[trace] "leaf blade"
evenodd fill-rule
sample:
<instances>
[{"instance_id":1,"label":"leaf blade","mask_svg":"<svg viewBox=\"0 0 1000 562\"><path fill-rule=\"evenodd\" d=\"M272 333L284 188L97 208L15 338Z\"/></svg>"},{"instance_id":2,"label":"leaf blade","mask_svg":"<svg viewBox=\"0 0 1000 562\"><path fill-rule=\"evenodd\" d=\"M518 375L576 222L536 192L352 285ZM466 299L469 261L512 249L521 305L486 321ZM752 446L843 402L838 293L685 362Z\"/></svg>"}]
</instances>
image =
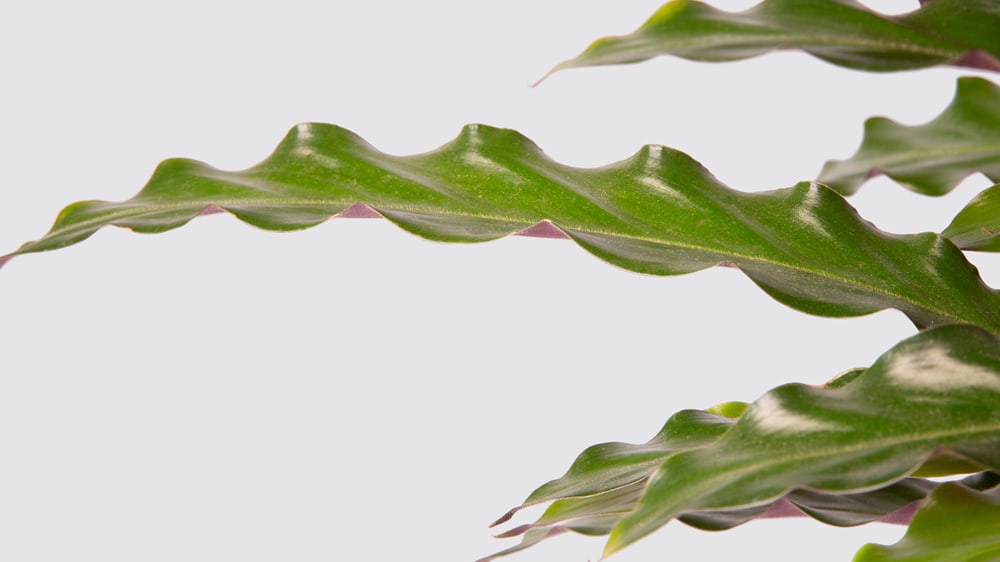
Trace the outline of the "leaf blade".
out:
<instances>
[{"instance_id":1,"label":"leaf blade","mask_svg":"<svg viewBox=\"0 0 1000 562\"><path fill-rule=\"evenodd\" d=\"M832 160L825 163L817 180L843 194L852 194L876 172L885 174L909 189L927 195L942 195L950 191L967 176L978 171L994 181L1000 181L1000 87L984 79L973 77L958 78L956 93L951 103L940 115L927 123L915 126L905 126L884 118L873 118L866 121L864 138L856 153L846 160Z\"/></svg>"},{"instance_id":2,"label":"leaf blade","mask_svg":"<svg viewBox=\"0 0 1000 562\"><path fill-rule=\"evenodd\" d=\"M947 562L957 560L984 562L1000 558L1000 492L996 489L984 491L978 491L953 483L947 483L938 488L927 500L915 516L905 536L893 546L869 544L862 547L854 558L855 562Z\"/></svg>"},{"instance_id":3,"label":"leaf blade","mask_svg":"<svg viewBox=\"0 0 1000 562\"><path fill-rule=\"evenodd\" d=\"M994 470L1000 467L1000 413L994 407L1000 397L1000 339L972 326L951 325L934 328L902 342L880 358L869 370L844 387L820 389L795 384L779 387L758 400L722 438L707 447L675 455L664 462L653 475L638 507L620 522L609 538L605 554L614 553L688 511L735 509L772 501L799 487L831 494L856 493L884 487L913 473L936 452L944 449Z\"/></svg>"},{"instance_id":4,"label":"leaf blade","mask_svg":"<svg viewBox=\"0 0 1000 562\"><path fill-rule=\"evenodd\" d=\"M937 0L903 16L889 16L877 13L851 0L766 0L743 12L725 12L698 1L676 0L664 5L634 32L626 35L599 39L576 57L557 65L552 72L577 67L641 62L660 55L672 55L695 61L711 62L734 61L758 56L777 49L795 47L833 64L859 70L894 71L921 68L942 64L967 64L1000 71L1000 44L994 31L1000 23L1000 8L987 1ZM979 54L980 62L969 53Z\"/></svg>"},{"instance_id":5,"label":"leaf blade","mask_svg":"<svg viewBox=\"0 0 1000 562\"><path fill-rule=\"evenodd\" d=\"M989 187L978 194L961 210L944 230L942 234L950 239L963 250L994 252L1000 251L1000 184Z\"/></svg>"},{"instance_id":6,"label":"leaf blade","mask_svg":"<svg viewBox=\"0 0 1000 562\"><path fill-rule=\"evenodd\" d=\"M331 125L307 124L294 128L269 158L247 170L229 173L189 160L168 160L156 170L147 186L131 199L120 203L90 201L73 204L63 211L48 234L4 257L68 246L85 238L107 223L143 232L159 232L180 226L210 207L222 209L253 225L270 230L304 229L363 202L405 230L433 240L471 242L492 240L548 221L593 254L618 266L638 272L663 275L688 273L726 262L733 263L777 300L802 311L829 316L856 316L888 308L899 308L919 326L958 322L977 324L1000 334L1000 295L981 281L976 270L950 242L937 235L894 236L877 231L839 196L823 186L804 182L792 188L749 194L727 188L687 154L659 146L646 146L631 158L602 168L585 169L563 166L547 158L534 143L514 131L468 125L456 140L432 152L414 156L393 156L381 153L350 132Z\"/></svg>"}]
</instances>

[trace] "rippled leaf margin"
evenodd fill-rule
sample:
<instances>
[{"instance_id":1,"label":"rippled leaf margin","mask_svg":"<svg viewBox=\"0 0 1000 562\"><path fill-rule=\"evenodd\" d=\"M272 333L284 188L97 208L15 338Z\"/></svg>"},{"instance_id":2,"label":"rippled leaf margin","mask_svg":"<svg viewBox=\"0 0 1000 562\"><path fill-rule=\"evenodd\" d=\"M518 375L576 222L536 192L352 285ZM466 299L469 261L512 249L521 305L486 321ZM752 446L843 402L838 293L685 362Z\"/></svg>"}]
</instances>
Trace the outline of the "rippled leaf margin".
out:
<instances>
[{"instance_id":1,"label":"rippled leaf margin","mask_svg":"<svg viewBox=\"0 0 1000 562\"><path fill-rule=\"evenodd\" d=\"M936 0L900 17L880 14L852 0L766 0L743 12L726 12L699 1L675 0L665 4L633 33L599 39L578 56L557 65L552 72L567 68L640 62L660 55L672 55L696 61L712 62L733 61L758 56L777 49L798 48L828 62L853 69L873 71L899 71L947 64L999 71L1000 64L1000 5L989 0Z\"/></svg>"},{"instance_id":2,"label":"rippled leaf margin","mask_svg":"<svg viewBox=\"0 0 1000 562\"><path fill-rule=\"evenodd\" d=\"M672 416L654 438L643 444L607 443L590 447L579 455L565 475L538 488L521 505L507 513L491 526L505 523L523 507L549 501L553 502L534 523L515 526L499 534L499 538L521 537L520 543L480 560L484 562L521 551L567 531L590 535L607 535L637 505L643 494L648 478L666 458L684 451L704 447L714 442L728 430L748 405L743 403L728 403L722 408L716 407L708 411L684 410ZM922 499L936 487L937 483L915 478L907 478L883 488L856 494L829 495L809 490L795 490L775 502L743 509L684 513L678 518L686 524L705 530L727 529L759 517L808 516L833 525L851 526L878 520L900 523L909 521L914 503ZM828 384L827 388L838 388L859 374L852 371L851 376L839 378ZM972 486L979 485L980 478L966 484Z\"/></svg>"},{"instance_id":3,"label":"rippled leaf margin","mask_svg":"<svg viewBox=\"0 0 1000 562\"><path fill-rule=\"evenodd\" d=\"M638 506L613 529L604 552L606 556L624 548L687 512L747 508L768 503L800 487L828 494L847 494L879 489L914 473L932 457L946 452L989 470L1000 470L1000 369L1000 338L972 326L952 325L929 329L898 344L853 381L839 388L818 388L805 385L785 385L772 390L751 405L732 428L711 445L669 457L651 477Z\"/></svg>"},{"instance_id":4,"label":"rippled leaf margin","mask_svg":"<svg viewBox=\"0 0 1000 562\"><path fill-rule=\"evenodd\" d=\"M982 78L964 77L958 79L955 96L950 105L937 117L924 125L904 126L882 116L866 120L863 141L856 153L846 160L831 160L826 163L817 180L844 194L853 194L869 177L881 172L909 189L927 195L944 195L973 172L981 172L994 182L1000 182L1000 87Z\"/></svg>"},{"instance_id":5,"label":"rippled leaf margin","mask_svg":"<svg viewBox=\"0 0 1000 562\"><path fill-rule=\"evenodd\" d=\"M410 232L437 241L480 242L548 225L566 234L591 253L620 267L643 273L665 275L689 273L724 263L734 264L775 299L797 309L822 316L857 316L888 308L900 309L919 327L956 322L974 324L1000 334L1000 295L982 282L976 269L951 242L937 234L901 236L885 234L863 220L843 198L825 186L805 181L791 188L749 194L727 188L687 154L661 146L646 146L631 158L602 168L584 169L561 165L546 157L536 145L515 131L478 125L468 125L454 141L432 152L414 156L394 156L379 152L353 133L333 125L307 124L294 128L268 159L246 170L229 173L190 159L165 160L139 194L124 202L82 201L64 208L48 234L1 258L64 247L85 239L106 224L149 233L176 229L207 209L223 209L250 224L270 230L294 230L316 225L361 203Z\"/></svg>"},{"instance_id":6,"label":"rippled leaf margin","mask_svg":"<svg viewBox=\"0 0 1000 562\"><path fill-rule=\"evenodd\" d=\"M948 483L938 488L927 500L915 516L904 538L892 546L869 544L862 547L854 558L854 562L936 562L975 561L984 562L1000 559L1000 489L996 488L985 491L977 491L955 483Z\"/></svg>"}]
</instances>

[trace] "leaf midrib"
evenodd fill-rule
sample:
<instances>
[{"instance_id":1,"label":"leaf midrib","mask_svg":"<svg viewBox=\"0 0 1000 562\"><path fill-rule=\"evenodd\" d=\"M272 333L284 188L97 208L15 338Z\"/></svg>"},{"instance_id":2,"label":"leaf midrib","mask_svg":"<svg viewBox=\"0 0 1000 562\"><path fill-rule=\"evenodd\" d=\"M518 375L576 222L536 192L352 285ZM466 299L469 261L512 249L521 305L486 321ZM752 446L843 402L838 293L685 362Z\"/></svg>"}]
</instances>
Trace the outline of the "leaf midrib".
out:
<instances>
[{"instance_id":1,"label":"leaf midrib","mask_svg":"<svg viewBox=\"0 0 1000 562\"><path fill-rule=\"evenodd\" d=\"M904 163L916 159L957 154L983 154L1000 153L1000 144L994 145L978 145L974 148L967 148L963 147L913 150L904 152L894 152L892 156L884 158L878 157L871 157L864 160L851 159L839 162L846 171L838 175L854 175L867 173L873 166L865 164L875 162L893 164Z\"/></svg>"},{"instance_id":2,"label":"leaf midrib","mask_svg":"<svg viewBox=\"0 0 1000 562\"><path fill-rule=\"evenodd\" d=\"M708 36L698 36L690 38L667 40L657 35L654 30L640 30L639 36L646 36L647 42L659 46L673 46L702 48L720 45L751 45L760 44L762 39L768 39L767 43L787 44L796 43L796 47L807 51L809 47L818 46L861 47L872 49L882 49L887 48L898 52L913 53L948 58L960 56L969 50L962 48L947 50L897 41L881 41L847 37L840 35L761 34L752 36L728 34L712 34ZM630 36L620 36L620 40L627 41Z\"/></svg>"}]
</instances>

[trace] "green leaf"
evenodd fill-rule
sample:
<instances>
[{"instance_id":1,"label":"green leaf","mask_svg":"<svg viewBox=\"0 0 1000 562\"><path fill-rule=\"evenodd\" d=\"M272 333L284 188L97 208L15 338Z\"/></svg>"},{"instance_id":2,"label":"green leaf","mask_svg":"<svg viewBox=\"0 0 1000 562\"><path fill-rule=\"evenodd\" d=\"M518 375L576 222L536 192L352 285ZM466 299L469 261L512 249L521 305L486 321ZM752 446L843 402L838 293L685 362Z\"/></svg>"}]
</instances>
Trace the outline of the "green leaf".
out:
<instances>
[{"instance_id":1,"label":"green leaf","mask_svg":"<svg viewBox=\"0 0 1000 562\"><path fill-rule=\"evenodd\" d=\"M980 171L995 182L1000 181L1000 87L980 78L964 77L959 79L955 96L951 104L934 120L920 126L903 126L881 116L866 121L864 139L858 151L848 160L827 162L817 180L844 194L854 193L874 173L883 173L910 189L928 195L941 195L948 192L972 172Z\"/></svg>"},{"instance_id":2,"label":"green leaf","mask_svg":"<svg viewBox=\"0 0 1000 562\"><path fill-rule=\"evenodd\" d=\"M577 497L583 497L621 488L643 480L666 458L678 452L702 447L714 441L735 423L734 417L698 410L684 410L672 416L655 436L645 444L605 443L590 447L580 454L564 476L543 485L530 494L523 504L511 510L497 521L494 525L505 522L517 511L525 507L549 501ZM728 411L742 410L739 403L728 403L724 406Z\"/></svg>"},{"instance_id":3,"label":"green leaf","mask_svg":"<svg viewBox=\"0 0 1000 562\"><path fill-rule=\"evenodd\" d=\"M908 478L881 489L854 494L835 495L803 490L794 490L783 499L767 504L732 510L691 512L678 516L681 522L700 529L715 531L729 529L762 516L784 516L807 515L823 522L839 526L852 526L892 517L906 511L906 507L923 498L938 485L934 482L912 478ZM641 501L647 482L643 480L589 496L571 497L554 501L538 520L531 524L518 526L496 536L500 538L522 537L520 543L483 559L479 562L495 559L526 549L547 539L569 531L591 536L609 534Z\"/></svg>"},{"instance_id":4,"label":"green leaf","mask_svg":"<svg viewBox=\"0 0 1000 562\"><path fill-rule=\"evenodd\" d=\"M938 488L927 500L915 516L904 538L892 546L869 544L864 546L854 558L855 562L988 562L1000 560L1000 489L985 491L976 491L954 483L948 483Z\"/></svg>"},{"instance_id":5,"label":"green leaf","mask_svg":"<svg viewBox=\"0 0 1000 562\"><path fill-rule=\"evenodd\" d=\"M472 242L489 240L534 227L546 219L597 257L633 271L664 275L688 273L726 262L737 266L772 297L799 310L825 316L856 316L892 307L905 312L919 327L954 322L970 323L1000 333L1000 297L979 278L977 271L951 242L935 233L900 237L880 232L865 221L841 197L824 186L805 182L790 188L752 194L730 190L685 153L650 145L628 160L598 169L571 168L551 161L531 141L513 131L472 124L448 145L423 155L399 157L381 153L350 132L331 125L308 124L295 127L269 158L246 171L226 172L195 161L174 159L162 162L142 192L124 202L83 201L63 209L49 233L5 257L63 247L85 239L108 223L142 232L159 232L179 227L207 209L220 208L253 225L272 230L293 230L315 225L362 202L406 230L433 240Z\"/></svg>"},{"instance_id":6,"label":"green leaf","mask_svg":"<svg viewBox=\"0 0 1000 562\"><path fill-rule=\"evenodd\" d=\"M980 193L962 209L945 229L943 235L947 237L962 249L969 250L995 252L1000 251L1000 197L1000 184L989 187Z\"/></svg>"},{"instance_id":7,"label":"green leaf","mask_svg":"<svg viewBox=\"0 0 1000 562\"><path fill-rule=\"evenodd\" d=\"M523 507L549 501L553 502L535 522L514 527L497 536L501 538L522 537L519 544L483 559L489 560L523 550L549 538L570 531L587 535L607 535L629 513L635 509L643 495L649 478L667 458L682 452L705 447L715 442L732 426L748 405L740 402L729 402L706 411L684 410L672 416L654 438L643 444L607 443L590 447L579 455L565 475L538 488L521 505L505 514L492 527L508 521ZM770 516L806 515L831 525L852 526L879 520L906 522L912 513L907 508L934 490L938 483L915 478L904 478L885 487L853 494L832 494L796 488L779 500L742 509L688 512L677 517L684 523L705 530L719 530L731 528L766 514ZM979 490L997 485L998 476L988 472L963 479L962 484ZM859 376L865 369L854 369L832 380L824 388L843 388ZM947 451L939 451L929 460L933 461L951 456ZM967 462L956 467L961 470L975 470ZM725 418L712 411L727 411Z\"/></svg>"},{"instance_id":8,"label":"green leaf","mask_svg":"<svg viewBox=\"0 0 1000 562\"><path fill-rule=\"evenodd\" d=\"M676 0L664 5L637 30L629 35L599 39L575 58L557 65L552 71L575 67L639 62L661 55L672 55L696 61L718 62L745 59L788 47L798 48L831 63L854 69L874 71L894 71L921 68L948 63L1000 70L1000 4L987 0L937 0L901 17L878 14L852 0L766 0L748 10L738 13L722 11L698 1Z\"/></svg>"},{"instance_id":9,"label":"green leaf","mask_svg":"<svg viewBox=\"0 0 1000 562\"><path fill-rule=\"evenodd\" d=\"M867 372L840 388L818 388L805 385L787 385L776 388L755 402L730 430L711 445L671 456L653 473L638 506L622 520L609 536L605 554L614 553L687 512L747 508L770 503L796 489L808 489L827 494L852 494L883 488L913 473L940 450L960 455L988 470L1000 468L1000 354L1000 338L972 326L953 325L934 328L902 342L881 357Z\"/></svg>"}]
</instances>

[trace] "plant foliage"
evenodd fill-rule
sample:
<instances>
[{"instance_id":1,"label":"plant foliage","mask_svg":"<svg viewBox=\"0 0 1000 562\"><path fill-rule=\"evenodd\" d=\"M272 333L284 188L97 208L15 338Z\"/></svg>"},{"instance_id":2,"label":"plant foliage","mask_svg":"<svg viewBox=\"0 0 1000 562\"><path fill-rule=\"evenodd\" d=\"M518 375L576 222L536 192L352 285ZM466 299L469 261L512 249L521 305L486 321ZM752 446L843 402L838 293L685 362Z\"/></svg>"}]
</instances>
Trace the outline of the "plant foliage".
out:
<instances>
[{"instance_id":1,"label":"plant foliage","mask_svg":"<svg viewBox=\"0 0 1000 562\"><path fill-rule=\"evenodd\" d=\"M867 545L860 550L855 558L855 562L950 562L954 561L985 562L1000 559L1000 534L997 530L997 522L1000 518L1000 493L995 482L992 488L980 492L955 483L948 483L935 490L913 520L904 538L893 546Z\"/></svg>"},{"instance_id":2,"label":"plant foliage","mask_svg":"<svg viewBox=\"0 0 1000 562\"><path fill-rule=\"evenodd\" d=\"M883 173L908 188L927 195L943 195L972 173L981 172L995 182L1000 181L1000 88L985 79L965 76L959 79L954 100L939 117L923 125L911 127L900 125L886 118L873 118L866 121L864 141L856 153L848 160L827 162L817 180L844 194L852 194L869 178L876 173Z\"/></svg>"},{"instance_id":3,"label":"plant foliage","mask_svg":"<svg viewBox=\"0 0 1000 562\"><path fill-rule=\"evenodd\" d=\"M1000 184L984 190L960 212L942 234L890 235L862 219L844 198L875 173L883 173L918 193L941 196L974 171L1000 182L1000 88L981 78L960 78L954 101L939 117L921 126L902 126L882 117L868 120L860 149L848 160L828 162L817 181L753 195L728 188L684 152L649 144L629 159L596 169L573 168L552 161L532 142L515 131L470 124L451 143L420 156L393 156L380 152L353 133L334 125L306 124L295 127L266 160L244 171L223 171L195 160L165 160L140 192L124 202L82 201L64 208L47 234L0 258L0 266L16 255L72 246L108 224L150 234L178 228L204 212L225 211L250 224L269 230L301 230L340 215L379 215L426 239L454 242L483 242L518 232L566 236L599 258L632 271L661 275L689 273L717 265L736 266L774 299L807 313L825 316L857 316L888 308L900 309L921 331L887 351L868 369L851 369L822 387L794 384L777 387L751 404L732 402L707 410L686 410L673 415L654 438L644 444L606 443L586 449L563 476L541 486L493 525L507 524L526 506L551 503L539 519L501 532L522 542L483 560L517 552L564 531L608 536L605 555L612 554L676 519L700 529L723 530L760 517L802 514L833 525L850 526L878 520L904 522L917 510L905 538L893 547L866 545L857 561L994 560L1000 553L1000 295L983 281L962 250L1000 251ZM877 71L907 70L945 64L1000 70L1000 4L987 0L936 0L902 16L883 16L851 0L766 0L741 14L721 11L697 1L678 0L666 4L633 34L599 40L560 68L635 62L666 54L702 61L737 60L792 46L847 68ZM943 485L925 477L973 474Z\"/></svg>"},{"instance_id":4,"label":"plant foliage","mask_svg":"<svg viewBox=\"0 0 1000 562\"><path fill-rule=\"evenodd\" d=\"M975 269L949 240L934 234L895 236L880 232L857 215L841 196L819 184L804 182L790 188L752 194L730 190L686 154L660 146L646 146L630 159L598 169L571 168L551 161L532 142L516 132L477 125L467 126L456 140L433 152L415 156L392 156L379 152L351 132L331 125L309 124L295 127L267 160L241 172L225 172L195 161L176 159L163 162L142 191L125 202L83 201L64 209L47 235L8 256L62 247L85 239L107 223L141 232L160 232L181 226L208 208L224 209L252 225L271 230L295 230L315 225L362 202L402 228L431 240L473 242L495 239L548 221L590 252L618 266L643 273L666 275L687 273L728 262L736 265L776 300L808 313L829 316L854 316L897 307L920 327L962 321L1000 334L1000 296L982 282Z\"/></svg>"},{"instance_id":5,"label":"plant foliage","mask_svg":"<svg viewBox=\"0 0 1000 562\"><path fill-rule=\"evenodd\" d=\"M828 62L853 69L875 71L898 71L947 64L999 69L1000 49L1000 6L989 0L935 0L910 13L900 16L889 16L877 13L852 0L765 0L748 10L736 13L719 10L707 4L692 0L675 0L665 4L633 33L597 40L577 57L557 65L553 71L576 67L640 62L661 55L672 55L696 61L715 62L740 60L761 55L774 50L792 47L800 49Z\"/></svg>"}]
</instances>

